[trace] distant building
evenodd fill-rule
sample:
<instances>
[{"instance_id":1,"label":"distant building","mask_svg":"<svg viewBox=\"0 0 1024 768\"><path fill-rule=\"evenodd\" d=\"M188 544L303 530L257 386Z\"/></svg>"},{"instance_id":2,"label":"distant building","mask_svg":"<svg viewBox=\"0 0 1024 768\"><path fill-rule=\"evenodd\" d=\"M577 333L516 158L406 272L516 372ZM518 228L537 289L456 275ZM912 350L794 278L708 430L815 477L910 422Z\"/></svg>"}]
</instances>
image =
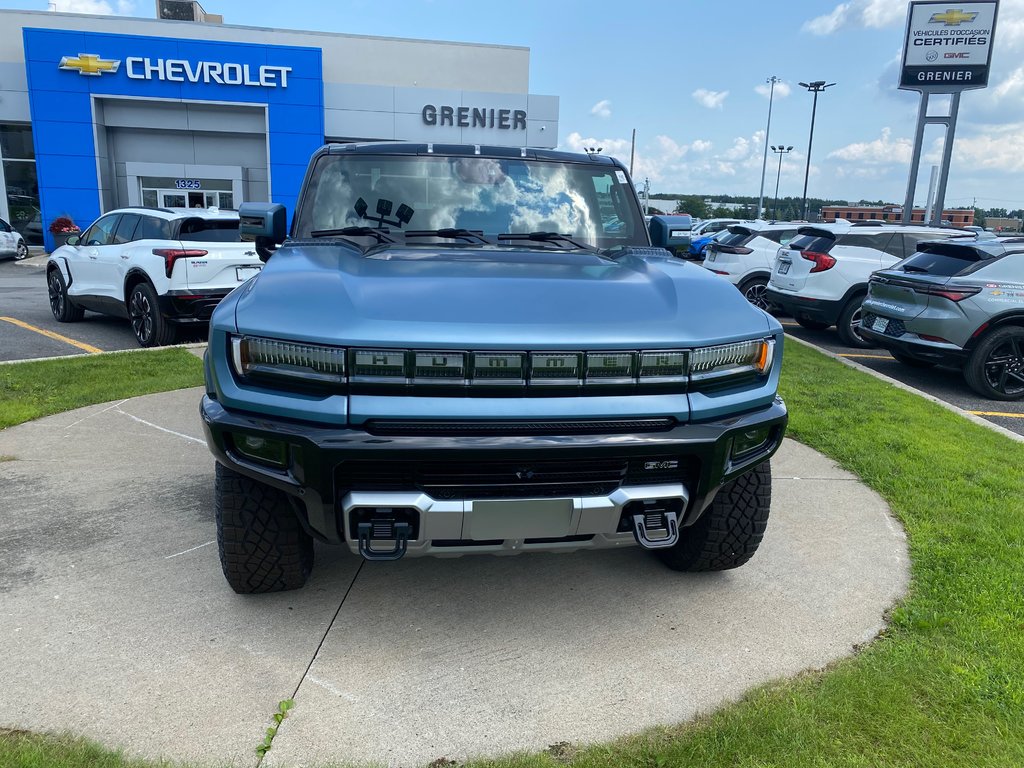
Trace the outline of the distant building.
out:
<instances>
[{"instance_id":1,"label":"distant building","mask_svg":"<svg viewBox=\"0 0 1024 768\"><path fill-rule=\"evenodd\" d=\"M985 221L986 228L990 228L996 231L1005 231L1020 232L1022 228L1022 220L1018 218L1011 218L986 216Z\"/></svg>"},{"instance_id":2,"label":"distant building","mask_svg":"<svg viewBox=\"0 0 1024 768\"><path fill-rule=\"evenodd\" d=\"M878 220L897 223L902 221L903 207L895 205L877 206L846 206L823 206L821 217L824 222L833 222L838 218L845 219L851 221ZM954 226L968 226L974 224L974 208L965 209L947 209L943 211L942 220ZM925 223L925 210L921 208L916 208L912 210L911 223Z\"/></svg>"}]
</instances>

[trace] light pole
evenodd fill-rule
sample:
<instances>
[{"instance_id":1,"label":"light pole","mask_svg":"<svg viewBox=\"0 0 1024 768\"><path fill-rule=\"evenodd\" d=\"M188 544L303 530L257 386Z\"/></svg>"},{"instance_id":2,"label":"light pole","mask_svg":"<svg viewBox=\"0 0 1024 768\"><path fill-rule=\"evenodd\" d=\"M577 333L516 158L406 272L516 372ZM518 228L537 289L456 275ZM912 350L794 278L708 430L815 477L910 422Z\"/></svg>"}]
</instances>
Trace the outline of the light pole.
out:
<instances>
[{"instance_id":1,"label":"light pole","mask_svg":"<svg viewBox=\"0 0 1024 768\"><path fill-rule=\"evenodd\" d=\"M798 84L814 94L806 165L802 204L802 219L807 220L807 190L811 157L811 150L813 142L813 136L816 111L816 105L818 93L822 92L826 89L835 85L837 83L827 83L824 80L808 83L801 82Z\"/></svg>"},{"instance_id":2,"label":"light pole","mask_svg":"<svg viewBox=\"0 0 1024 768\"><path fill-rule=\"evenodd\" d=\"M779 195L779 187L781 175L781 168L783 156L793 150L793 145L787 146L780 145L778 146L772 145L771 150L779 155L779 161L777 179L774 202L772 219L777 221L777 211Z\"/></svg>"},{"instance_id":3,"label":"light pole","mask_svg":"<svg viewBox=\"0 0 1024 768\"><path fill-rule=\"evenodd\" d=\"M764 82L770 84L770 89L768 115L766 130L764 141L765 142L763 155L762 172L757 213L755 218L760 218L762 208L768 146L767 142L769 141L774 85L780 80L777 76L773 75Z\"/></svg>"}]
</instances>

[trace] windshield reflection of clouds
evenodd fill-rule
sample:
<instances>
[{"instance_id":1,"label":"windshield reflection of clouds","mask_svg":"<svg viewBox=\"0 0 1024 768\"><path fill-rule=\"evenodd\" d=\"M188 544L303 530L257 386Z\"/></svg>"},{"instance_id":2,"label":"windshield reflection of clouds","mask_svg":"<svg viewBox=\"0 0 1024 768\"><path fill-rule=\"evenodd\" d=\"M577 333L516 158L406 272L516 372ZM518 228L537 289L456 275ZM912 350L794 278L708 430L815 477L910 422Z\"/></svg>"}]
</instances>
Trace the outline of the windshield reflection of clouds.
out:
<instances>
[{"instance_id":1,"label":"windshield reflection of clouds","mask_svg":"<svg viewBox=\"0 0 1024 768\"><path fill-rule=\"evenodd\" d=\"M387 159L364 160L332 157L317 174L310 226L302 228L308 231L377 224L358 215L354 207L360 196L368 204L368 218L377 215L378 199L391 200L394 212L403 203L416 210L407 229L467 228L493 235L501 233L557 232L595 243L600 235L601 213L590 203L582 185L590 185L589 198L595 198L594 171L560 163L502 161L486 158L461 158L453 162L415 161L398 157L390 167ZM598 182L616 184L610 172L598 175Z\"/></svg>"}]
</instances>

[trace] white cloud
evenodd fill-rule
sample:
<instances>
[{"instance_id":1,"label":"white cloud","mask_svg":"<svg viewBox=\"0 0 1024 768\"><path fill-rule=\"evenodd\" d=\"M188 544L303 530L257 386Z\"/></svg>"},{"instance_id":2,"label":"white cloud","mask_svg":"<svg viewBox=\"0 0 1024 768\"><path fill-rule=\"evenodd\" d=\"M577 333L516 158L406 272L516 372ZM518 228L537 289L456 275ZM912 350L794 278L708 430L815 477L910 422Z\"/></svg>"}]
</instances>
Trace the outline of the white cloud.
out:
<instances>
[{"instance_id":1,"label":"white cloud","mask_svg":"<svg viewBox=\"0 0 1024 768\"><path fill-rule=\"evenodd\" d=\"M691 150L696 153L702 153L710 151L713 146L712 142L708 140L702 140L698 139L693 142L690 145Z\"/></svg>"},{"instance_id":2,"label":"white cloud","mask_svg":"<svg viewBox=\"0 0 1024 768\"><path fill-rule=\"evenodd\" d=\"M969 136L957 135L954 145L954 161L966 164L973 169L981 168L1004 172L1018 173L1024 170L1024 122L1009 125L991 126L981 126L978 135Z\"/></svg>"},{"instance_id":3,"label":"white cloud","mask_svg":"<svg viewBox=\"0 0 1024 768\"><path fill-rule=\"evenodd\" d=\"M892 0L851 0L836 6L831 12L814 18L804 23L802 27L803 31L818 35L830 35L846 27L861 27L879 29L893 26L906 18L906 4Z\"/></svg>"},{"instance_id":4,"label":"white cloud","mask_svg":"<svg viewBox=\"0 0 1024 768\"><path fill-rule=\"evenodd\" d=\"M791 87L787 82L780 81L775 83L774 90L774 98L787 98L791 93ZM755 92L768 99L771 94L771 85L766 83L754 87Z\"/></svg>"},{"instance_id":5,"label":"white cloud","mask_svg":"<svg viewBox=\"0 0 1024 768\"><path fill-rule=\"evenodd\" d=\"M590 111L591 114L603 118L608 118L612 115L611 106L611 101L607 99L604 99L594 104Z\"/></svg>"},{"instance_id":6,"label":"white cloud","mask_svg":"<svg viewBox=\"0 0 1024 768\"><path fill-rule=\"evenodd\" d=\"M692 93L692 97L700 104L709 109L722 109L725 99L729 95L729 91L714 91L701 88L696 90Z\"/></svg>"},{"instance_id":7,"label":"white cloud","mask_svg":"<svg viewBox=\"0 0 1024 768\"><path fill-rule=\"evenodd\" d=\"M753 142L743 137L735 137L733 144L723 155L724 159L735 161L747 158L751 153L751 149Z\"/></svg>"},{"instance_id":8,"label":"white cloud","mask_svg":"<svg viewBox=\"0 0 1024 768\"><path fill-rule=\"evenodd\" d=\"M113 5L105 0L54 0L54 10L59 12L105 15L131 15L135 10L135 3L130 0L119 0Z\"/></svg>"},{"instance_id":9,"label":"white cloud","mask_svg":"<svg viewBox=\"0 0 1024 768\"><path fill-rule=\"evenodd\" d=\"M899 138L893 139L891 128L883 127L879 138L866 142L855 142L835 150L829 154L828 158L870 165L909 164L913 148L913 141L908 138Z\"/></svg>"}]
</instances>

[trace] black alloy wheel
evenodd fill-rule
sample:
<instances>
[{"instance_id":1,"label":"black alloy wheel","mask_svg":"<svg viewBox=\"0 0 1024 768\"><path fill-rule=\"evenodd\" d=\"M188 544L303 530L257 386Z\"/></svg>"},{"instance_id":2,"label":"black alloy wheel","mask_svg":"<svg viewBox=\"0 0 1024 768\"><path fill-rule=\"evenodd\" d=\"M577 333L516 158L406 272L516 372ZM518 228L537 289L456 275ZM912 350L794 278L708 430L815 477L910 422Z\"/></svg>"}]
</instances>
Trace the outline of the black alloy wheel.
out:
<instances>
[{"instance_id":1,"label":"black alloy wheel","mask_svg":"<svg viewBox=\"0 0 1024 768\"><path fill-rule=\"evenodd\" d=\"M58 322L73 322L81 320L84 316L84 309L73 304L68 297L65 283L59 269L52 267L47 276L47 286L49 302L52 314Z\"/></svg>"},{"instance_id":2,"label":"black alloy wheel","mask_svg":"<svg viewBox=\"0 0 1024 768\"><path fill-rule=\"evenodd\" d=\"M165 346L174 343L177 335L177 326L167 320L161 313L156 293L153 287L148 282L140 282L133 287L128 299L128 312L133 332L140 346L144 347Z\"/></svg>"},{"instance_id":3,"label":"black alloy wheel","mask_svg":"<svg viewBox=\"0 0 1024 768\"><path fill-rule=\"evenodd\" d=\"M153 328L153 310L147 294L136 287L131 294L129 302L129 313L132 329L140 345L144 347L152 346Z\"/></svg>"},{"instance_id":4,"label":"black alloy wheel","mask_svg":"<svg viewBox=\"0 0 1024 768\"><path fill-rule=\"evenodd\" d=\"M746 281L741 288L742 293L749 303L763 310L768 311L772 305L766 300L767 284L767 279L760 277L755 277Z\"/></svg>"},{"instance_id":5,"label":"black alloy wheel","mask_svg":"<svg viewBox=\"0 0 1024 768\"><path fill-rule=\"evenodd\" d=\"M1024 328L1014 326L1001 328L993 332L978 345L964 370L967 383L979 394L996 400L1014 400L1024 398Z\"/></svg>"}]
</instances>

